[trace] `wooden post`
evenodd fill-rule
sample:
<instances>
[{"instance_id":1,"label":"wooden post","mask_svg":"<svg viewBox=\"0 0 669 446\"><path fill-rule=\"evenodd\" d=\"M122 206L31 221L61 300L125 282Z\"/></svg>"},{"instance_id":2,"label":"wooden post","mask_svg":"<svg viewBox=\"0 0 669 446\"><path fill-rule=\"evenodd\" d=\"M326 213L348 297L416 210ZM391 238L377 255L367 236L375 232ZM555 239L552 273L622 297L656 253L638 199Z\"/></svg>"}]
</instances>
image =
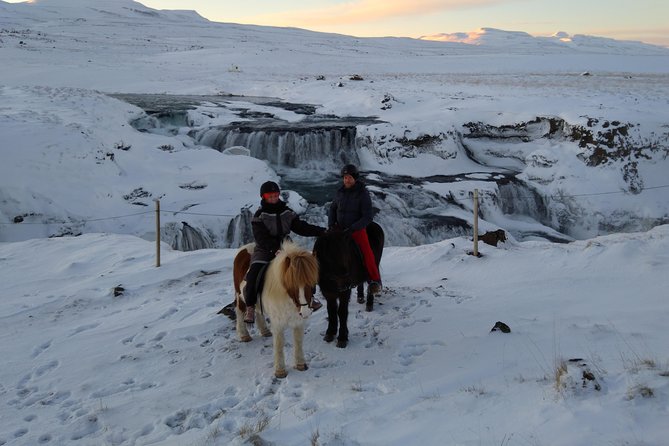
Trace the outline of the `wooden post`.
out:
<instances>
[{"instance_id":1,"label":"wooden post","mask_svg":"<svg viewBox=\"0 0 669 446\"><path fill-rule=\"evenodd\" d=\"M156 267L160 267L161 263L160 258L160 206L160 199L155 199L156 205Z\"/></svg>"},{"instance_id":2,"label":"wooden post","mask_svg":"<svg viewBox=\"0 0 669 446\"><path fill-rule=\"evenodd\" d=\"M474 244L473 253L474 256L478 257L479 253L478 252L478 189L474 189L474 199L473 208L474 212L473 231L474 231L473 240Z\"/></svg>"}]
</instances>

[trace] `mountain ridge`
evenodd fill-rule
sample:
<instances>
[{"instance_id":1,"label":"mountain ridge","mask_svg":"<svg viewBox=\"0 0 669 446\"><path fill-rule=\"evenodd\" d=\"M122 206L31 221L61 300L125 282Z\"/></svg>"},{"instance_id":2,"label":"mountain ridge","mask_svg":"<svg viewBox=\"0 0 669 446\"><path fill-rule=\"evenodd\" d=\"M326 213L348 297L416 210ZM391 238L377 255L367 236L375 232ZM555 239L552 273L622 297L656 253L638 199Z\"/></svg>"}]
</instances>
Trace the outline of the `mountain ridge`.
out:
<instances>
[{"instance_id":1,"label":"mountain ridge","mask_svg":"<svg viewBox=\"0 0 669 446\"><path fill-rule=\"evenodd\" d=\"M115 18L137 21L150 20L152 24L161 20L182 25L220 25L238 28L248 31L298 31L316 37L337 36L362 42L384 42L398 39L413 41L418 44L433 42L448 44L448 48L469 49L476 53L483 49L497 50L504 48L511 53L541 52L548 53L577 53L669 55L669 48L637 41L618 40L610 38L577 34L572 36L562 31L556 33L549 37L533 36L523 31L512 31L486 27L467 32L441 33L421 36L417 39L406 37L358 37L342 34L328 33L293 27L278 27L210 21L194 10L153 9L133 0L122 0L111 3L99 0L36 0L29 3L8 3L0 0L0 7L5 13L0 20L0 26L21 26L16 20L30 20L33 25L38 21L43 25L57 25L59 21L64 19L95 20Z\"/></svg>"}]
</instances>

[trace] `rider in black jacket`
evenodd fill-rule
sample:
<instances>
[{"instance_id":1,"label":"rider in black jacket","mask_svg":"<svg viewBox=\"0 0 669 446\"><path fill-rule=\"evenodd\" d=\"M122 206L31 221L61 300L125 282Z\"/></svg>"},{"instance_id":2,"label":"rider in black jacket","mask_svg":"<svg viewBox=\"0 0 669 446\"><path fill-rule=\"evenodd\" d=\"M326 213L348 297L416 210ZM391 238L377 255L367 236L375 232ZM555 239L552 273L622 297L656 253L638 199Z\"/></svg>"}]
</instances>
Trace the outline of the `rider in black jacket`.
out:
<instances>
[{"instance_id":1,"label":"rider in black jacket","mask_svg":"<svg viewBox=\"0 0 669 446\"><path fill-rule=\"evenodd\" d=\"M359 247L368 273L370 290L374 294L378 294L381 290L382 286L380 274L368 238L366 231L367 226L373 221L373 209L370 194L360 176L356 165L348 164L342 168L341 173L343 184L337 191L328 212L328 228L340 229L349 234Z\"/></svg>"},{"instance_id":2,"label":"rider in black jacket","mask_svg":"<svg viewBox=\"0 0 669 446\"><path fill-rule=\"evenodd\" d=\"M257 292L256 285L258 274L264 265L270 262L275 256L285 238L292 232L304 236L319 236L325 232L325 228L302 221L297 214L279 199L280 191L278 184L269 180L261 185L260 194L262 198L260 207L255 213L252 219L251 224L256 246L251 258L251 264L246 276L246 285L244 291L244 297L247 307L244 320L248 323L255 323L255 305L257 301ZM311 305L313 310L319 309L322 304L314 300Z\"/></svg>"}]
</instances>

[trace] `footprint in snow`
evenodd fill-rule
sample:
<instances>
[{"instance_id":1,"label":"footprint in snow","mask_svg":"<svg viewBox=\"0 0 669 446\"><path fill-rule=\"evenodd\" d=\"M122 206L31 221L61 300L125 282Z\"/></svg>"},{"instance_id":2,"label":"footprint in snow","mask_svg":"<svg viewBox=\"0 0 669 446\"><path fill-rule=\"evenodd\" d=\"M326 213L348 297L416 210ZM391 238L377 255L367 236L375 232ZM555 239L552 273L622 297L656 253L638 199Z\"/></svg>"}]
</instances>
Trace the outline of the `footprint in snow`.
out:
<instances>
[{"instance_id":1,"label":"footprint in snow","mask_svg":"<svg viewBox=\"0 0 669 446\"><path fill-rule=\"evenodd\" d=\"M99 326L101 324L99 323L94 323L92 324L87 324L76 328L68 337L71 337L83 332L86 331L93 329Z\"/></svg>"},{"instance_id":2,"label":"footprint in snow","mask_svg":"<svg viewBox=\"0 0 669 446\"><path fill-rule=\"evenodd\" d=\"M397 357L398 361L401 365L406 366L412 365L416 357L423 355L428 349L423 345L419 345L415 344L413 345L408 345L401 348L397 353Z\"/></svg>"},{"instance_id":3,"label":"footprint in snow","mask_svg":"<svg viewBox=\"0 0 669 446\"><path fill-rule=\"evenodd\" d=\"M31 354L31 358L35 358L41 354L45 351L51 346L52 340L49 340L35 347L34 348Z\"/></svg>"},{"instance_id":4,"label":"footprint in snow","mask_svg":"<svg viewBox=\"0 0 669 446\"><path fill-rule=\"evenodd\" d=\"M170 317L179 311L178 308L174 307L171 307L164 313L160 316L160 319L166 319Z\"/></svg>"},{"instance_id":5,"label":"footprint in snow","mask_svg":"<svg viewBox=\"0 0 669 446\"><path fill-rule=\"evenodd\" d=\"M167 332L166 332L162 331L164 332L160 332L152 339L150 340L153 342L158 342L162 340L167 334Z\"/></svg>"},{"instance_id":6,"label":"footprint in snow","mask_svg":"<svg viewBox=\"0 0 669 446\"><path fill-rule=\"evenodd\" d=\"M72 436L69 438L74 441L79 441L98 432L101 428L97 415L93 414L89 414L88 416L82 417L74 423Z\"/></svg>"},{"instance_id":7,"label":"footprint in snow","mask_svg":"<svg viewBox=\"0 0 669 446\"><path fill-rule=\"evenodd\" d=\"M56 360L53 360L39 367L35 370L35 375L36 377L40 377L47 373L56 368L60 365L60 362Z\"/></svg>"},{"instance_id":8,"label":"footprint in snow","mask_svg":"<svg viewBox=\"0 0 669 446\"><path fill-rule=\"evenodd\" d=\"M28 433L28 429L24 428L22 428L17 430L16 430L13 435L14 435L14 438L19 438L23 436L27 433Z\"/></svg>"}]
</instances>

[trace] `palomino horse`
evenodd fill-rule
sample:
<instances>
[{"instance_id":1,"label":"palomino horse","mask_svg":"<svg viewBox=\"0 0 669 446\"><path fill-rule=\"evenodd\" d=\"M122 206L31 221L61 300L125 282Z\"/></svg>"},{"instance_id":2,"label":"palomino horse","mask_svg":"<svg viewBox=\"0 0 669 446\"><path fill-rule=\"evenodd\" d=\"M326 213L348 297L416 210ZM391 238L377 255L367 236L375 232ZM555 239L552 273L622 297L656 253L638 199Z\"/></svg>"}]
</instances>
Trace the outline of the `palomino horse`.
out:
<instances>
[{"instance_id":1,"label":"palomino horse","mask_svg":"<svg viewBox=\"0 0 669 446\"><path fill-rule=\"evenodd\" d=\"M330 343L337 336L337 346L344 349L347 345L348 337L347 321L348 315L348 305L352 288L357 287L367 280L367 271L358 248L351 237L341 232L329 232L317 238L314 247L314 252L318 260L320 271L319 286L327 302L328 324L324 340ZM377 265L380 263L385 237L383 230L377 223L372 222L367 228L370 245L375 256ZM366 299L366 310L371 312L373 308L374 296L368 288ZM358 302L365 303L364 297L359 293ZM338 325L339 331L337 335Z\"/></svg>"},{"instance_id":2,"label":"palomino horse","mask_svg":"<svg viewBox=\"0 0 669 446\"><path fill-rule=\"evenodd\" d=\"M303 341L305 320L311 315L311 304L314 288L318 280L318 263L313 254L291 242L284 242L281 249L267 267L264 284L256 310L256 321L262 336L270 336L261 309L265 311L269 317L271 333L273 337L274 363L275 377L282 378L287 375L284 354L284 330L289 327L293 330L295 369L303 371L308 369L303 351ZM246 309L243 294L245 284L244 277L250 265L250 260L255 244L249 244L239 249L233 264L233 276L236 305L236 328L239 339L244 343L251 340L243 315Z\"/></svg>"}]
</instances>

